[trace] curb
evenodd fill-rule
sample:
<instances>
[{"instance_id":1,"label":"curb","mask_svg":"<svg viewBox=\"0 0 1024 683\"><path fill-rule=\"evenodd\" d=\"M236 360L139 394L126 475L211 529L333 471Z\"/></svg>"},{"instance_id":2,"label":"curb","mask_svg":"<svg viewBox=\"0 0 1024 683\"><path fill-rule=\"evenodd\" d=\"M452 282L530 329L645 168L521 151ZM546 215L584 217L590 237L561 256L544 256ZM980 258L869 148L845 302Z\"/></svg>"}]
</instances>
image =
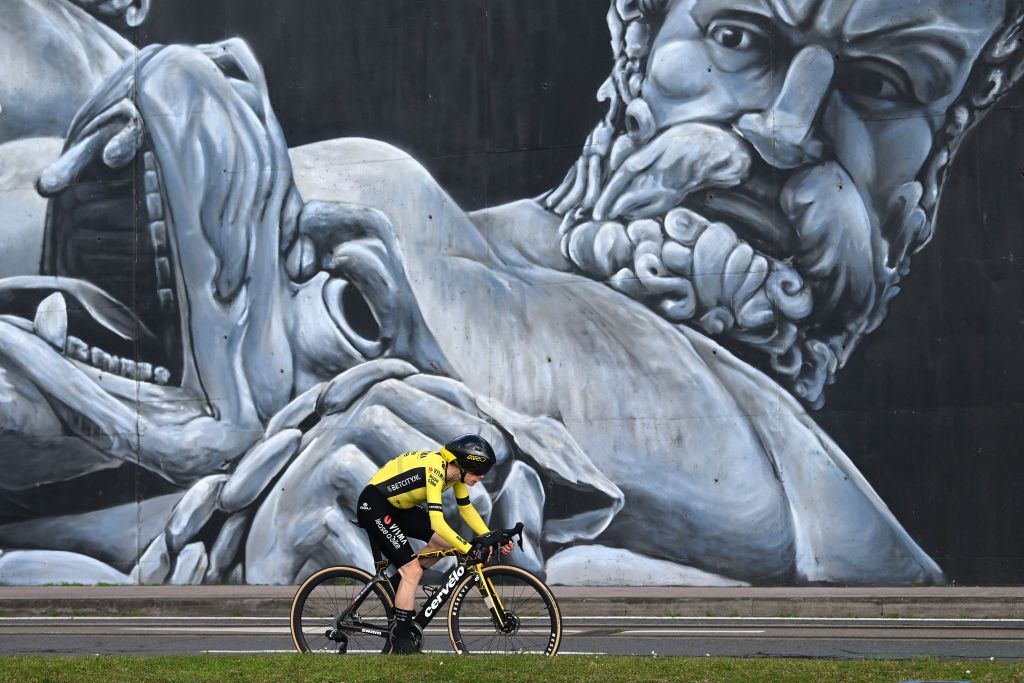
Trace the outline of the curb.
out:
<instances>
[{"instance_id":1,"label":"curb","mask_svg":"<svg viewBox=\"0 0 1024 683\"><path fill-rule=\"evenodd\" d=\"M969 599L861 598L803 597L799 598L685 598L654 599L644 598L609 600L580 598L568 599L558 598L564 615L571 616L673 616L696 617L763 617L902 618L943 618L962 619L1003 618L1024 619L1024 601L1017 599Z\"/></svg>"},{"instance_id":2,"label":"curb","mask_svg":"<svg viewBox=\"0 0 1024 683\"><path fill-rule=\"evenodd\" d=\"M747 617L926 618L995 618L1024 619L1024 588L855 589L815 588L792 589L742 588L737 589L568 587L554 585L553 590L564 616L624 616ZM54 587L0 587L0 617L113 616L233 616L287 617L295 586L105 587Z\"/></svg>"}]
</instances>

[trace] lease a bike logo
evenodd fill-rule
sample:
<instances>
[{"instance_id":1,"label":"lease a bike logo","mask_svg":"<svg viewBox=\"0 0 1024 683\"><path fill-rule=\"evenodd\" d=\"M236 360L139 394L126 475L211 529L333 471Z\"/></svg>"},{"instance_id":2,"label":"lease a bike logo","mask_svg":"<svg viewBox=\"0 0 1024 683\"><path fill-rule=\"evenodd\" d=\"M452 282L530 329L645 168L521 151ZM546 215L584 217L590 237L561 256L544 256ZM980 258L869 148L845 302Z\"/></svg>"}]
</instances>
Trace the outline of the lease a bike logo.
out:
<instances>
[{"instance_id":1,"label":"lease a bike logo","mask_svg":"<svg viewBox=\"0 0 1024 683\"><path fill-rule=\"evenodd\" d=\"M378 528L389 542L397 549L401 548L407 541L405 535L397 525L389 523L390 515L387 515L383 521L379 518L374 520Z\"/></svg>"},{"instance_id":2,"label":"lease a bike logo","mask_svg":"<svg viewBox=\"0 0 1024 683\"><path fill-rule=\"evenodd\" d=\"M436 610L444 601L457 582L465 574L465 567L460 565L450 577L443 588L439 590L425 610L424 616L430 618Z\"/></svg>"}]
</instances>

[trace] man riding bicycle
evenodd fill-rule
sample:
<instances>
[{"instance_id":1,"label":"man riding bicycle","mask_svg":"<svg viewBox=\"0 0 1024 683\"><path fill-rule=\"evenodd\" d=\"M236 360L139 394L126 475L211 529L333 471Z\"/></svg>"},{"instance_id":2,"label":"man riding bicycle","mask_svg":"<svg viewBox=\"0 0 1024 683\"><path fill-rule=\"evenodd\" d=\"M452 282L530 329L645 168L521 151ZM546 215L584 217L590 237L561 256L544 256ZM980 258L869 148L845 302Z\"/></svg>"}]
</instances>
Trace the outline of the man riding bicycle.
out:
<instances>
[{"instance_id":1,"label":"man riding bicycle","mask_svg":"<svg viewBox=\"0 0 1024 683\"><path fill-rule=\"evenodd\" d=\"M390 650L401 655L419 651L411 635L412 621L415 614L415 593L425 568L436 562L437 558L417 559L408 541L409 536L428 542L422 552L442 550L451 547L477 561L486 561L489 550L485 547L472 545L452 529L445 520L441 500L442 493L452 487L461 517L476 534L487 534L489 529L470 501L468 488L481 481L497 460L489 442L477 435L467 434L451 440L438 451L414 451L401 454L384 465L376 472L360 495L357 504L358 523L368 534L375 551L381 551L399 570L391 579L393 587L398 582L395 594L395 624ZM511 541L501 548L501 554L510 554L515 544Z\"/></svg>"}]
</instances>

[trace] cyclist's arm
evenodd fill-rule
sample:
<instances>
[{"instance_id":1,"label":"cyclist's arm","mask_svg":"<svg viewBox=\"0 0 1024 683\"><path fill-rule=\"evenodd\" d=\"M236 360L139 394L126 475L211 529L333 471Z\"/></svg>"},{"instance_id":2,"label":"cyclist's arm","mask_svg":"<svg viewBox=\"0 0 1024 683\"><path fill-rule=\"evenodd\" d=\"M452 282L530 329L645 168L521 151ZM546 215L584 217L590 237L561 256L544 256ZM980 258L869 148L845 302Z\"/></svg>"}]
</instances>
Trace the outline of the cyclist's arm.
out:
<instances>
[{"instance_id":1,"label":"cyclist's arm","mask_svg":"<svg viewBox=\"0 0 1024 683\"><path fill-rule=\"evenodd\" d=\"M429 476L426 487L427 495L426 504L432 529L447 543L461 553L467 553L471 545L449 526L444 517L441 499L444 483L442 477L434 476Z\"/></svg>"},{"instance_id":2,"label":"cyclist's arm","mask_svg":"<svg viewBox=\"0 0 1024 683\"><path fill-rule=\"evenodd\" d=\"M459 512L462 518L476 534L481 535L489 532L488 528L470 500L468 486L461 482L456 482L453 487L453 491L456 498Z\"/></svg>"}]
</instances>

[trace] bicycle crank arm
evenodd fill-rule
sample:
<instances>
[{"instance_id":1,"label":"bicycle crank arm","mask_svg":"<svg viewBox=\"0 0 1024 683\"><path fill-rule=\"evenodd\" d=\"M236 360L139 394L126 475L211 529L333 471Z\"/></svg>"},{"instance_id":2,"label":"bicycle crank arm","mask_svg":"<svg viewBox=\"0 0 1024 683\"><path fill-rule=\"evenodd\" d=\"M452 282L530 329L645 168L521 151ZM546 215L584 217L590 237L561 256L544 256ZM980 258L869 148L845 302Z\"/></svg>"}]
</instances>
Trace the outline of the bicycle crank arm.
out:
<instances>
[{"instance_id":1,"label":"bicycle crank arm","mask_svg":"<svg viewBox=\"0 0 1024 683\"><path fill-rule=\"evenodd\" d=\"M338 633L357 633L369 635L373 635L383 637L387 636L389 632L388 630L370 626L363 626L344 624L340 624L336 630Z\"/></svg>"}]
</instances>

